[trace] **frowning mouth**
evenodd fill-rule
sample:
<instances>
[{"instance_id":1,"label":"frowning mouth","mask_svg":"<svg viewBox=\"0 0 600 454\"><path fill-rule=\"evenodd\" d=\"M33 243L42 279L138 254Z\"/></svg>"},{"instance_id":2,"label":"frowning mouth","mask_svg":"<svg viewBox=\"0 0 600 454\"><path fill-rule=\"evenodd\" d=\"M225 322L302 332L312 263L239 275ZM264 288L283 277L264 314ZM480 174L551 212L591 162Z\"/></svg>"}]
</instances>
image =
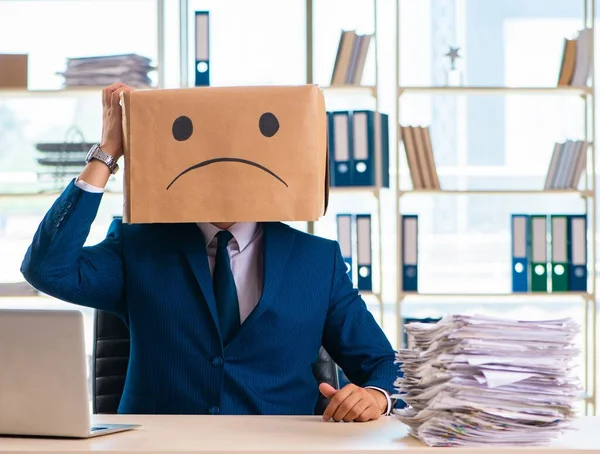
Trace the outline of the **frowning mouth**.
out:
<instances>
[{"instance_id":1,"label":"frowning mouth","mask_svg":"<svg viewBox=\"0 0 600 454\"><path fill-rule=\"evenodd\" d=\"M252 166L258 168L263 171L275 178L288 188L288 185L285 181L272 171L265 167L259 164L252 161L247 160L238 158L216 158L201 162L190 167L184 170L172 180L166 188L167 190L181 177L187 173L192 171L212 164L224 162L235 162L243 164Z\"/></svg>"}]
</instances>

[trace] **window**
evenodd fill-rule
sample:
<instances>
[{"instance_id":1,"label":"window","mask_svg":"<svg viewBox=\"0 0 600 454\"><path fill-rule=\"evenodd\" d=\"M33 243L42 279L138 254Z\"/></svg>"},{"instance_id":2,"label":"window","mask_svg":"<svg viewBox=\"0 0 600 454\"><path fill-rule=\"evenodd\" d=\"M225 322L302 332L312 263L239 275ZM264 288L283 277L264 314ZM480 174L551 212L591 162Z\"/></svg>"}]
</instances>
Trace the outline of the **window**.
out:
<instances>
[{"instance_id":1,"label":"window","mask_svg":"<svg viewBox=\"0 0 600 454\"><path fill-rule=\"evenodd\" d=\"M443 85L448 46L459 46L465 84L472 85L554 86L557 80L563 37L573 35L581 26L582 4L563 0L536 2L480 0L433 0L429 2L401 1L400 70L402 85ZM401 123L430 124L442 187L460 189L538 188L542 186L554 142L581 134L582 101L576 97L516 95L504 96L444 96L408 95L401 97ZM406 196L400 201L402 213L420 213L420 290L424 292L506 292L510 290L509 214L517 212L564 213L581 211L581 201L570 197ZM59 89L66 57L133 52L158 60L157 11L154 0L0 0L0 52L27 52L30 56L30 89ZM57 194L38 193L35 143L66 140L68 129L76 125L87 141L96 142L100 137L101 111L98 93L57 94L0 93L0 283L21 280L19 266L34 231ZM303 0L228 0L189 0L188 61L193 55L193 11L208 10L211 15L211 79L213 85L304 84L305 80L305 9ZM329 84L341 29L356 29L360 34L374 31L373 0L314 0L314 83ZM405 316L437 316L450 312L479 312L520 317L580 316L582 307L576 300L554 304L474 299L482 304L472 304L459 297L452 300L408 298L401 307ZM379 108L394 117L396 97L394 1L378 1L378 61ZM386 304L384 329L393 343L396 339L394 302L396 291L396 214L394 196L391 190L383 196L382 250L374 250L374 257L383 253L383 293ZM180 81L178 3L169 1L165 8L164 77L166 87L177 87ZM318 224L316 234L336 238L335 213L346 211L372 213L377 205L371 196L334 194L327 217ZM113 215L121 214L122 197L118 191L106 195L88 241L89 245L103 238ZM367 96L327 95L327 109L374 108L374 101ZM37 305L64 304L44 299L19 300L0 298L0 305ZM374 49L372 45L363 80L366 85L375 83ZM90 23L111 25L118 33L104 33L90 28ZM405 186L408 173L400 175Z\"/></svg>"},{"instance_id":2,"label":"window","mask_svg":"<svg viewBox=\"0 0 600 454\"><path fill-rule=\"evenodd\" d=\"M459 67L463 70L464 85L503 86L556 86L564 37L573 37L582 26L582 4L557 0L540 2L460 0L455 2L434 0L429 4L403 1L401 37L401 85L444 85L445 56L451 46L460 46ZM442 187L449 189L542 189L554 142L583 136L583 101L576 96L510 95L415 95L402 96L400 121L404 124L430 124ZM505 293L511 291L510 213L575 213L584 210L583 201L575 196L535 196L441 195L437 196L407 196L401 200L402 212L420 213L420 291L435 293ZM527 319L572 316L583 324L583 302L577 298L550 299L546 301L516 298L432 298L427 299L407 298L403 304L403 314L417 317L439 316L448 313L478 313Z\"/></svg>"},{"instance_id":3,"label":"window","mask_svg":"<svg viewBox=\"0 0 600 454\"><path fill-rule=\"evenodd\" d=\"M29 53L29 89L41 92L26 92L15 90L0 90L0 284L21 281L20 264L40 221L57 196L56 191L66 186L68 179L59 182L59 186L54 184L53 175L40 176L46 169L38 165L35 144L42 142L81 141L96 142L101 138L101 114L100 93L95 91L71 93L67 92L46 93L42 90L61 89L63 79L58 73L65 69L66 59L70 57L127 53L135 53L157 59L156 9L154 0L16 1L2 1L0 5L0 53ZM102 241L113 215L121 213L122 200L120 194L106 194L88 240L88 245ZM55 308L73 308L66 303L43 296L39 297L0 298L0 307ZM85 349L91 355L92 309L80 308L84 314L88 342ZM95 29L89 24L97 24Z\"/></svg>"}]
</instances>

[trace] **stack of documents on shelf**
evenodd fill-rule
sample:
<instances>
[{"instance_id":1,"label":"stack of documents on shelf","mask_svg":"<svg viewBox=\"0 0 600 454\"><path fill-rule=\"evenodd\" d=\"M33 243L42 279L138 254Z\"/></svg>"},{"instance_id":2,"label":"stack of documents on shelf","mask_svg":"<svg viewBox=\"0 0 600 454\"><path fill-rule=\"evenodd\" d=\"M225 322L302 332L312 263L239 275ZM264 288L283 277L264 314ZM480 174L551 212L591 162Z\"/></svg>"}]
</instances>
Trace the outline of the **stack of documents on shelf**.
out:
<instances>
[{"instance_id":1,"label":"stack of documents on shelf","mask_svg":"<svg viewBox=\"0 0 600 454\"><path fill-rule=\"evenodd\" d=\"M446 316L436 324L414 323L406 325L410 349L399 350L398 357L404 375L398 378L395 385L408 407L395 411L396 416L410 427L412 435L431 446L510 445L536 445L548 442L568 426L575 413L574 405L582 396L581 385L571 372L573 360L579 352L574 346L574 338L579 332L578 325L571 319L532 322L507 320L476 316Z\"/></svg>"},{"instance_id":2,"label":"stack of documents on shelf","mask_svg":"<svg viewBox=\"0 0 600 454\"><path fill-rule=\"evenodd\" d=\"M545 190L566 189L578 189L582 174L584 173L587 163L587 156L589 144L587 141L575 140L567 140L566 142L560 143L556 143L553 152L544 187Z\"/></svg>"},{"instance_id":3,"label":"stack of documents on shelf","mask_svg":"<svg viewBox=\"0 0 600 454\"><path fill-rule=\"evenodd\" d=\"M68 59L66 72L59 73L65 77L65 86L70 87L93 86L107 86L116 82L122 82L136 88L145 88L150 87L151 83L148 73L155 69L150 64L150 59L145 57L134 54L125 54L121 55L99 56L92 57L74 58Z\"/></svg>"}]
</instances>

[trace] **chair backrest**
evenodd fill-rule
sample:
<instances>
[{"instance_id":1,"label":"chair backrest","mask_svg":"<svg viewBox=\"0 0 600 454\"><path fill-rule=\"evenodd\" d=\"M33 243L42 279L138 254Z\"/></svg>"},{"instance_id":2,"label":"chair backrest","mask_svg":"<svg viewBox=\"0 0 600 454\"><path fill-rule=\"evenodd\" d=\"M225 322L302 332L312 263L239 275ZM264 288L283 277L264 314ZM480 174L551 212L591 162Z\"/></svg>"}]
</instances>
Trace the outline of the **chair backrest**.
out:
<instances>
[{"instance_id":1,"label":"chair backrest","mask_svg":"<svg viewBox=\"0 0 600 454\"><path fill-rule=\"evenodd\" d=\"M318 385L319 384L324 382L329 384L336 389L339 389L339 380L338 367L323 347L321 347L317 361L312 365L313 373ZM330 399L325 398L321 393L319 393L315 407L314 412L315 415L322 415L324 411L329 403Z\"/></svg>"},{"instance_id":2,"label":"chair backrest","mask_svg":"<svg viewBox=\"0 0 600 454\"><path fill-rule=\"evenodd\" d=\"M130 351L130 336L128 328L122 320L112 313L96 310L94 320L94 336L92 366L92 405L94 414L116 414L124 387L128 367Z\"/></svg>"},{"instance_id":3,"label":"chair backrest","mask_svg":"<svg viewBox=\"0 0 600 454\"><path fill-rule=\"evenodd\" d=\"M92 367L92 388L93 400L92 404L94 414L116 414L123 390L129 361L130 347L130 337L128 328L119 317L111 313L96 310L94 324L94 337ZM337 366L322 346L318 357L312 368L317 383L326 382L338 390L339 386L338 370ZM320 394L314 408L314 413L320 416L330 401Z\"/></svg>"}]
</instances>

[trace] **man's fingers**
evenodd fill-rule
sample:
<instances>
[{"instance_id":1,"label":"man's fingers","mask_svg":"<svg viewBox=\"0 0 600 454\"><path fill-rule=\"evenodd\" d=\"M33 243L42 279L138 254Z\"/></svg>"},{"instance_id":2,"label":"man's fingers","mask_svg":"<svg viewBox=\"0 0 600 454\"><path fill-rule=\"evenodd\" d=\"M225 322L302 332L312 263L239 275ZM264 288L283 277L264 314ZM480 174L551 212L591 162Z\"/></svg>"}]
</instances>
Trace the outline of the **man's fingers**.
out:
<instances>
[{"instance_id":1,"label":"man's fingers","mask_svg":"<svg viewBox=\"0 0 600 454\"><path fill-rule=\"evenodd\" d=\"M119 107L120 105L121 93L133 91L134 89L125 85L123 86L118 88L112 93L111 98L111 103L112 107Z\"/></svg>"},{"instance_id":2,"label":"man's fingers","mask_svg":"<svg viewBox=\"0 0 600 454\"><path fill-rule=\"evenodd\" d=\"M112 107L117 107L119 103L120 91L121 90L115 90L117 91L113 91L111 95L111 101L110 103Z\"/></svg>"},{"instance_id":3,"label":"man's fingers","mask_svg":"<svg viewBox=\"0 0 600 454\"><path fill-rule=\"evenodd\" d=\"M324 382L319 385L319 390L323 396L329 399L330 399L334 396L337 391L335 388L327 383Z\"/></svg>"},{"instance_id":4,"label":"man's fingers","mask_svg":"<svg viewBox=\"0 0 600 454\"><path fill-rule=\"evenodd\" d=\"M119 106L121 93L125 92L129 92L133 90L133 88L125 85L122 86L117 88L116 90L112 92L111 99L111 103L113 107L115 107Z\"/></svg>"},{"instance_id":5,"label":"man's fingers","mask_svg":"<svg viewBox=\"0 0 600 454\"><path fill-rule=\"evenodd\" d=\"M355 421L362 422L364 422L377 419L381 416L379 409L374 403L372 406L368 406L360 415L355 418Z\"/></svg>"},{"instance_id":6,"label":"man's fingers","mask_svg":"<svg viewBox=\"0 0 600 454\"><path fill-rule=\"evenodd\" d=\"M328 421L329 421L337 409L337 404L332 401L331 400L323 413L323 420Z\"/></svg>"},{"instance_id":7,"label":"man's fingers","mask_svg":"<svg viewBox=\"0 0 600 454\"><path fill-rule=\"evenodd\" d=\"M102 90L102 98L103 106L106 107L110 106L112 102L112 96L115 91L121 87L126 86L126 85L120 82L119 82L112 84Z\"/></svg>"},{"instance_id":8,"label":"man's fingers","mask_svg":"<svg viewBox=\"0 0 600 454\"><path fill-rule=\"evenodd\" d=\"M338 411L333 415L334 420L339 421L343 419L345 421L352 421L357 417L371 405L376 405L376 402L366 389L356 386L351 395L338 407Z\"/></svg>"},{"instance_id":9,"label":"man's fingers","mask_svg":"<svg viewBox=\"0 0 600 454\"><path fill-rule=\"evenodd\" d=\"M104 88L102 91L102 103L104 108L105 108L110 104L110 100L111 92L107 89L109 88Z\"/></svg>"},{"instance_id":10,"label":"man's fingers","mask_svg":"<svg viewBox=\"0 0 600 454\"><path fill-rule=\"evenodd\" d=\"M343 418L344 421L347 422L355 421L361 414L367 410L372 403L368 400L363 398L359 398L355 404L350 410Z\"/></svg>"},{"instance_id":11,"label":"man's fingers","mask_svg":"<svg viewBox=\"0 0 600 454\"><path fill-rule=\"evenodd\" d=\"M332 417L336 422L342 421L345 417L351 410L360 400L360 396L355 393L351 393L343 402L341 402L338 406Z\"/></svg>"},{"instance_id":12,"label":"man's fingers","mask_svg":"<svg viewBox=\"0 0 600 454\"><path fill-rule=\"evenodd\" d=\"M348 422L353 421L361 422L378 419L381 415L380 406L376 398L367 390L352 384L349 384L340 390L335 392L323 414L323 419L326 421L333 419L336 421L344 421ZM323 383L318 387L327 398L333 389L328 385Z\"/></svg>"},{"instance_id":13,"label":"man's fingers","mask_svg":"<svg viewBox=\"0 0 600 454\"><path fill-rule=\"evenodd\" d=\"M355 391L355 390L359 388L352 384L348 384L340 390L335 393L325 411L323 415L323 419L327 421L332 417L342 403L349 396Z\"/></svg>"},{"instance_id":14,"label":"man's fingers","mask_svg":"<svg viewBox=\"0 0 600 454\"><path fill-rule=\"evenodd\" d=\"M121 82L117 82L112 84L108 87L107 88L111 93L120 88L124 86L125 86L125 84Z\"/></svg>"}]
</instances>

